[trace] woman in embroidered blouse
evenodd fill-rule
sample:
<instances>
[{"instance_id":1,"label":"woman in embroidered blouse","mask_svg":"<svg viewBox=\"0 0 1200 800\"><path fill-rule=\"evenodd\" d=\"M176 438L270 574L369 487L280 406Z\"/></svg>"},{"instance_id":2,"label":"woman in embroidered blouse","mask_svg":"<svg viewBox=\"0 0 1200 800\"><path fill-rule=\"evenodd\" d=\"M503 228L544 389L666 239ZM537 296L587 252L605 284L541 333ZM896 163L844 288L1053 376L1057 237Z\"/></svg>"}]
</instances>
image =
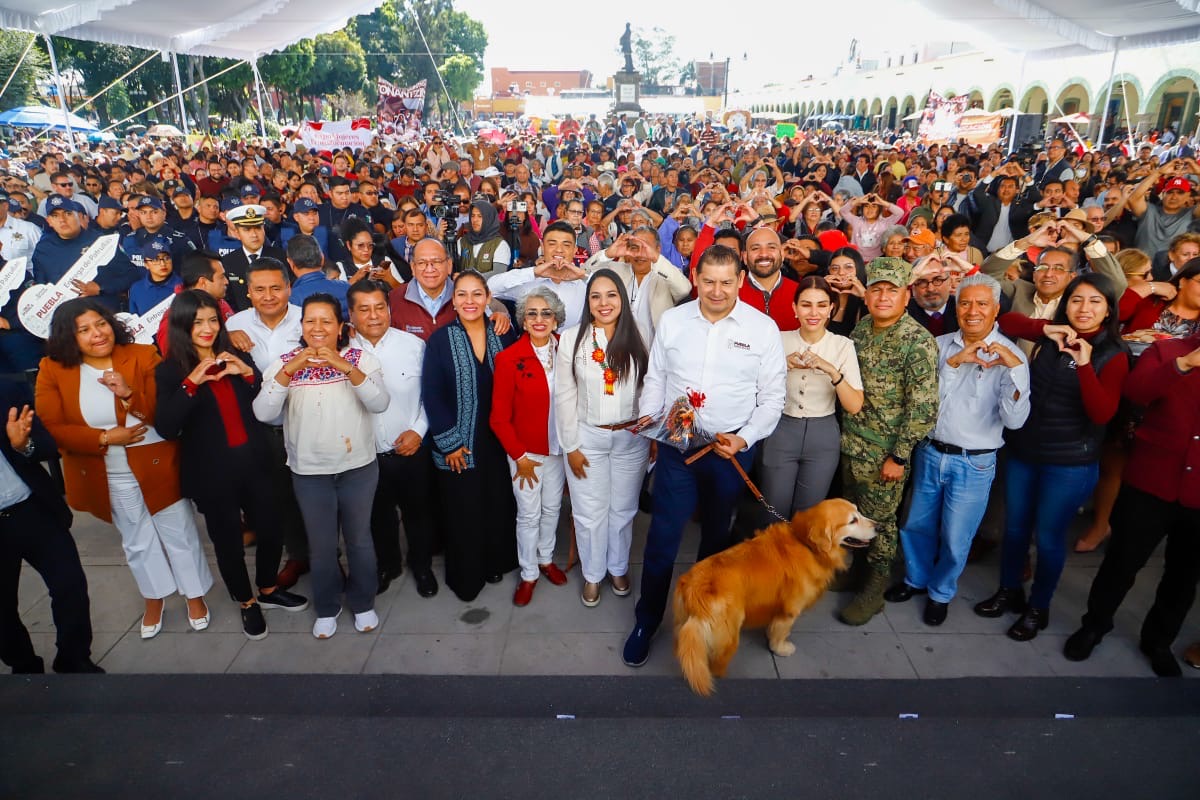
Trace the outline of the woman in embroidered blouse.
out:
<instances>
[{"instance_id":1,"label":"woman in embroidered blouse","mask_svg":"<svg viewBox=\"0 0 1200 800\"><path fill-rule=\"evenodd\" d=\"M253 416L252 403L262 379L249 355L233 347L221 319L219 303L204 291L188 290L175 297L168 314L169 357L155 368L158 403L155 428L165 439L180 439L182 495L192 499L205 517L207 531L216 553L219 571L232 598L240 604L243 630L248 639L261 640L268 632L261 608L280 608L296 612L308 607L307 599L276 588L276 576L282 551L282 532L271 507L270 454L266 428ZM241 514L243 508L256 535L255 568L259 596L256 600L246 569L242 537Z\"/></svg>"},{"instance_id":2,"label":"woman in embroidered blouse","mask_svg":"<svg viewBox=\"0 0 1200 800\"><path fill-rule=\"evenodd\" d=\"M284 413L284 439L294 486L309 541L313 600L317 615L312 634L320 640L335 635L343 590L358 632L368 632L379 625L374 606L377 583L377 568L370 527L370 513L378 476L372 414L386 410L389 400L380 372L380 364L373 355L348 346L350 335L343 319L340 302L331 295L319 292L304 299L300 347L284 355L264 372L262 388L252 404L256 418L267 423ZM348 580L344 581L337 561L339 522L349 569Z\"/></svg>"},{"instance_id":3,"label":"woman in embroidered blouse","mask_svg":"<svg viewBox=\"0 0 1200 800\"><path fill-rule=\"evenodd\" d=\"M763 467L762 491L767 501L789 519L796 511L807 509L826 497L840 460L840 431L835 411L839 404L846 413L855 414L861 409L864 396L858 362L853 341L828 330L830 317L837 304L838 293L820 276L806 276L798 283L793 302L800 329L781 333L788 367L786 401L779 425L764 443L762 451Z\"/></svg>"},{"instance_id":4,"label":"woman in embroidered blouse","mask_svg":"<svg viewBox=\"0 0 1200 800\"><path fill-rule=\"evenodd\" d=\"M648 347L641 337L622 281L614 271L606 268L594 272L587 286L587 302L579 325L563 331L558 350L554 394L557 434L568 465L567 476L584 583L580 600L590 608L600 603L600 583L610 574L612 591L618 596L629 595L628 559L632 536L632 528L649 453L649 441L628 431L638 418L637 398L648 362Z\"/></svg>"},{"instance_id":5,"label":"woman in embroidered blouse","mask_svg":"<svg viewBox=\"0 0 1200 800\"><path fill-rule=\"evenodd\" d=\"M1172 338L1185 338L1200 331L1200 258L1188 260L1167 282L1141 282L1126 289L1119 302L1119 312L1125 333L1147 330Z\"/></svg>"},{"instance_id":6,"label":"woman in embroidered blouse","mask_svg":"<svg viewBox=\"0 0 1200 800\"><path fill-rule=\"evenodd\" d=\"M564 487L564 464L551 413L557 343L556 328L565 320L565 309L561 300L548 286L537 286L518 301L515 310L527 333L496 357L493 401L490 417L491 427L507 453L513 493L517 504L516 536L521 578L514 595L514 605L525 606L530 602L539 575L544 575L554 585L565 585L568 577L552 562Z\"/></svg>"},{"instance_id":7,"label":"woman in embroidered blouse","mask_svg":"<svg viewBox=\"0 0 1200 800\"><path fill-rule=\"evenodd\" d=\"M516 509L505 452L489 426L493 394L493 374L495 359L505 344L484 313L491 296L484 277L475 270L462 270L453 283L452 302L458 319L434 332L427 342L422 373L422 395L428 417L440 502L445 514L445 582L463 602L476 598L486 583L499 583L505 574L517 566L515 526Z\"/></svg>"}]
</instances>

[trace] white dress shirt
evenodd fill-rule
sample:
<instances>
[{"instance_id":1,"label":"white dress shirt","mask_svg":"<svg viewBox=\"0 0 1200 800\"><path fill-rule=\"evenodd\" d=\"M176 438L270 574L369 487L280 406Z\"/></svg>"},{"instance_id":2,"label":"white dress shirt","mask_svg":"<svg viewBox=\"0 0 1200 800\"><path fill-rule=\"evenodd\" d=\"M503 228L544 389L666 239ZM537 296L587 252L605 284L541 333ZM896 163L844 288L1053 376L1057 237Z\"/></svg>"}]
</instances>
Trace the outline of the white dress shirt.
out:
<instances>
[{"instance_id":1,"label":"white dress shirt","mask_svg":"<svg viewBox=\"0 0 1200 800\"><path fill-rule=\"evenodd\" d=\"M39 227L31 223L17 218L9 214L4 223L0 225L0 254L7 262L22 257L30 258L36 246L40 240L42 233ZM32 264L28 264L28 271L32 272Z\"/></svg>"},{"instance_id":2,"label":"white dress shirt","mask_svg":"<svg viewBox=\"0 0 1200 800\"><path fill-rule=\"evenodd\" d=\"M544 286L551 289L563 303L565 308L564 327L579 325L587 295L587 281L582 279L560 282L556 282L549 278L535 277L534 267L506 271L488 277L488 288L497 298L515 301L519 300L535 287Z\"/></svg>"},{"instance_id":3,"label":"white dress shirt","mask_svg":"<svg viewBox=\"0 0 1200 800\"><path fill-rule=\"evenodd\" d=\"M1028 364L1023 351L1012 341L1000 334L997 327L985 338L986 344L998 343L1006 347L1022 360L1020 366L1009 368L1001 366L985 367L973 363L954 368L947 364L948 359L965 349L961 331L944 334L936 338L939 351L939 409L937 423L930 436L937 441L971 450L999 449L1003 443L1004 428L1021 428L1030 413L1030 381Z\"/></svg>"},{"instance_id":4,"label":"white dress shirt","mask_svg":"<svg viewBox=\"0 0 1200 800\"><path fill-rule=\"evenodd\" d=\"M225 323L228 331L244 331L254 343L254 347L250 354L260 372L265 372L281 355L297 348L302 334L302 308L289 303L284 318L272 329L264 323L256 310L251 308L236 313Z\"/></svg>"},{"instance_id":5,"label":"white dress shirt","mask_svg":"<svg viewBox=\"0 0 1200 800\"><path fill-rule=\"evenodd\" d=\"M559 339L555 370L555 385L552 395L554 406L553 414L558 441L564 453L574 452L581 446L579 430L580 423L594 426L615 425L638 418L637 375L628 375L616 383L612 395L606 395L602 368L591 357L594 348L591 341L592 329L577 326L565 329ZM607 351L608 342L603 330L597 326L595 330L597 344ZM585 339L576 353L576 341L581 334Z\"/></svg>"},{"instance_id":6,"label":"white dress shirt","mask_svg":"<svg viewBox=\"0 0 1200 800\"><path fill-rule=\"evenodd\" d=\"M395 442L405 432L411 430L423 438L428 430L428 422L421 399L421 376L425 344L419 337L390 327L375 345L360 336L352 336L351 345L375 356L382 365L382 380L390 400L387 409L373 415L376 453L394 452Z\"/></svg>"},{"instance_id":7,"label":"white dress shirt","mask_svg":"<svg viewBox=\"0 0 1200 800\"><path fill-rule=\"evenodd\" d=\"M641 413L658 416L668 411L675 400L691 391L703 393L707 398L697 413L700 426L711 434L731 432L741 436L749 447L772 433L778 423L785 401L786 365L779 328L771 318L741 301L736 302L730 314L713 324L700 313L699 301L692 301L663 313L650 352L650 361L640 400Z\"/></svg>"}]
</instances>

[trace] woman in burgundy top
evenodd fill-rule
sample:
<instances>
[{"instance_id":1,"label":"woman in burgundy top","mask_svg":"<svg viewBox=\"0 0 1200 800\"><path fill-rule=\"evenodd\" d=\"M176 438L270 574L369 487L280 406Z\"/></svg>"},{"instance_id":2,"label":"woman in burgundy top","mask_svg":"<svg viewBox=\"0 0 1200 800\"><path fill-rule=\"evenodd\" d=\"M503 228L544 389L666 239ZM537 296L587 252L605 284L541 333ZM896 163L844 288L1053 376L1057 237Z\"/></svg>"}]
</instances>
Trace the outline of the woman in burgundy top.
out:
<instances>
[{"instance_id":1,"label":"woman in burgundy top","mask_svg":"<svg viewBox=\"0 0 1200 800\"><path fill-rule=\"evenodd\" d=\"M1023 614L1007 633L1013 640L1029 641L1048 625L1049 605L1064 566L1067 530L1077 511L1091 493L1098 479L1100 451L1107 424L1116 415L1130 362L1118 332L1116 289L1104 275L1089 273L1075 278L1063 294L1052 321L1034 319L1014 312L1000 317L1000 328L1005 335L1038 342L1030 359L1031 413L1022 429L1007 431L1006 518L1000 585L996 594L974 607L978 615L997 618L1010 611ZM1022 579L1031 537L1037 541L1036 571L1027 604Z\"/></svg>"},{"instance_id":2,"label":"woman in burgundy top","mask_svg":"<svg viewBox=\"0 0 1200 800\"><path fill-rule=\"evenodd\" d=\"M1200 330L1200 257L1189 261L1167 282L1144 282L1126 289L1120 300L1120 315L1124 333L1130 333L1149 329L1172 338L1187 337Z\"/></svg>"},{"instance_id":3,"label":"woman in burgundy top","mask_svg":"<svg viewBox=\"0 0 1200 800\"><path fill-rule=\"evenodd\" d=\"M248 355L231 346L216 300L204 291L190 290L178 294L168 313L169 357L156 367L158 413L154 424L161 437L181 440L181 489L183 496L193 499L205 517L207 532L214 545L219 571L233 599L240 604L244 634L252 640L264 639L268 631L260 608L277 608L300 612L309 605L306 599L276 587L276 577L282 550L282 536L277 512L271 508L271 456L265 427L256 420L251 404L261 385L261 375ZM253 594L244 559L241 518L243 508L257 537L255 568L258 597Z\"/></svg>"},{"instance_id":4,"label":"woman in burgundy top","mask_svg":"<svg viewBox=\"0 0 1200 800\"><path fill-rule=\"evenodd\" d=\"M1149 657L1153 672L1162 677L1178 677L1182 671L1170 649L1193 603L1200 572L1200 409L1200 334L1184 339L1169 339L1154 344L1141 356L1125 388L1125 397L1145 409L1144 419L1136 431L1112 520L1113 536L1088 598L1081 628L1066 641L1063 655L1072 661L1084 661L1113 626L1113 618L1143 565L1165 537L1166 543L1162 576L1152 605L1141 627L1140 650Z\"/></svg>"}]
</instances>

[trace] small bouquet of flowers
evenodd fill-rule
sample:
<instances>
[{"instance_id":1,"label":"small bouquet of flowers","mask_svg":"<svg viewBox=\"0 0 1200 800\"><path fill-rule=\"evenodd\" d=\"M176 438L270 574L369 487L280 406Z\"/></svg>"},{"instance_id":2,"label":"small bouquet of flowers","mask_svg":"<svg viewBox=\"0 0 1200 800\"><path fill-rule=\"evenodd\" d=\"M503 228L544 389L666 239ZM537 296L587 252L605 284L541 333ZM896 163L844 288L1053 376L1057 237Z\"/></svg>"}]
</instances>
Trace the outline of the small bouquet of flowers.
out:
<instances>
[{"instance_id":1,"label":"small bouquet of flowers","mask_svg":"<svg viewBox=\"0 0 1200 800\"><path fill-rule=\"evenodd\" d=\"M635 427L631 430L635 433L676 448L682 453L698 448L715 441L715 436L703 428L698 412L706 399L703 393L688 389L684 395L677 398L663 415L650 421L646 425Z\"/></svg>"}]
</instances>

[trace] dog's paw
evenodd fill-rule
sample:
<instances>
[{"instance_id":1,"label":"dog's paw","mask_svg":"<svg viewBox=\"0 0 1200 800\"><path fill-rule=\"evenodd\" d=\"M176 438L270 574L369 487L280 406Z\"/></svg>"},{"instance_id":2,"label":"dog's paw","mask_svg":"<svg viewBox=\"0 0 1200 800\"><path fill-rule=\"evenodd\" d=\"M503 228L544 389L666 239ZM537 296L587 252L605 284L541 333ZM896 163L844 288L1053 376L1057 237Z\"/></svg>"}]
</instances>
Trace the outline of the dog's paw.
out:
<instances>
[{"instance_id":1,"label":"dog's paw","mask_svg":"<svg viewBox=\"0 0 1200 800\"><path fill-rule=\"evenodd\" d=\"M775 655L782 657L787 657L793 655L796 650L795 644L785 640L777 646L772 646L770 648Z\"/></svg>"}]
</instances>

